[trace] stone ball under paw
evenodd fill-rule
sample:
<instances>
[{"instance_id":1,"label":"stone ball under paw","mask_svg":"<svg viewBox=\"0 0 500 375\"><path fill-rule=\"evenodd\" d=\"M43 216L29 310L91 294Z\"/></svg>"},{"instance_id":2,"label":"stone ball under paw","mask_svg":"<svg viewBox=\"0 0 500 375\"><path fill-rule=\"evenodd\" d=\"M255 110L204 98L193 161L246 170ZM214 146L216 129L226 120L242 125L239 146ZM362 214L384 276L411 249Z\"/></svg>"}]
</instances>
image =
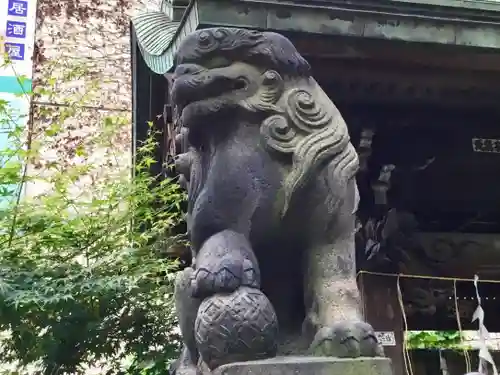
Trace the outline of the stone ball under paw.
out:
<instances>
[{"instance_id":1,"label":"stone ball under paw","mask_svg":"<svg viewBox=\"0 0 500 375\"><path fill-rule=\"evenodd\" d=\"M206 299L200 304L195 324L195 335L196 343L202 359L207 365L212 370L222 365L235 362L268 358L276 356L277 346L278 324L277 316L271 303L268 299L260 290L246 287L242 287L229 294L217 294Z\"/></svg>"}]
</instances>

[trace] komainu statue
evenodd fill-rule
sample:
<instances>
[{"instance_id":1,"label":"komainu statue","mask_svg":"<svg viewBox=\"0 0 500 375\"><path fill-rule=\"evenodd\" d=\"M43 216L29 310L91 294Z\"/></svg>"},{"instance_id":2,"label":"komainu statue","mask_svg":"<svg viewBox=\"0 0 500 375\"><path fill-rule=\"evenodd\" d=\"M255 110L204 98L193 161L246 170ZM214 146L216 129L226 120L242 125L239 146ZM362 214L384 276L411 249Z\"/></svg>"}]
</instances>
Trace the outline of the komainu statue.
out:
<instances>
[{"instance_id":1,"label":"komainu statue","mask_svg":"<svg viewBox=\"0 0 500 375\"><path fill-rule=\"evenodd\" d=\"M292 354L307 354L339 357L384 356L370 325L363 321L355 276L354 233L358 194L355 177L358 167L358 157L351 143L346 125L338 110L311 75L311 68L287 38L275 33L231 28L203 29L187 36L179 46L171 93L184 151L177 159L176 166L188 188L189 202L187 219L194 264L179 274L176 287L176 303L185 348L177 364L176 374L194 374L207 372L227 363Z\"/></svg>"}]
</instances>

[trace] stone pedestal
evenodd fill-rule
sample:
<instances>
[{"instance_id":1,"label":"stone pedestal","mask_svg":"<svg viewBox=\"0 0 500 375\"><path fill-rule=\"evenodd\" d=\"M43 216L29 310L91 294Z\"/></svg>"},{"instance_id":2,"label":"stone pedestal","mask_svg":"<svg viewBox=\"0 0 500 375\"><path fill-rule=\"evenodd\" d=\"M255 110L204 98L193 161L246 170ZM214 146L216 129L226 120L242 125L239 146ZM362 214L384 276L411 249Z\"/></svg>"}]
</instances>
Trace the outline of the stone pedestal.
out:
<instances>
[{"instance_id":1,"label":"stone pedestal","mask_svg":"<svg viewBox=\"0 0 500 375\"><path fill-rule=\"evenodd\" d=\"M278 357L267 360L254 361L235 363L219 367L213 373L213 375L393 375L390 358L368 358L348 359L324 357Z\"/></svg>"}]
</instances>

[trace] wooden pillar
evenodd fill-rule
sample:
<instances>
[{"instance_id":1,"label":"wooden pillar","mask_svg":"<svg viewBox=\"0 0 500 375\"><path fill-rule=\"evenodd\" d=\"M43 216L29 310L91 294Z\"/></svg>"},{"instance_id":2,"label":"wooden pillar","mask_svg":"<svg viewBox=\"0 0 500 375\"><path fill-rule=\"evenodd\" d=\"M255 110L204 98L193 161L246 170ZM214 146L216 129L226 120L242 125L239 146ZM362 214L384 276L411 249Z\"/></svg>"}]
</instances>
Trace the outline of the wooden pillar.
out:
<instances>
[{"instance_id":1,"label":"wooden pillar","mask_svg":"<svg viewBox=\"0 0 500 375\"><path fill-rule=\"evenodd\" d=\"M386 356L392 360L393 370L394 375L406 375L403 356L403 350L404 330L403 317L398 299L397 286L397 278L366 274L361 274L358 281L364 308L364 313L366 321L372 325L377 333L387 332L386 337L390 338L394 337L395 342L391 343L388 342L384 344L384 349Z\"/></svg>"}]
</instances>

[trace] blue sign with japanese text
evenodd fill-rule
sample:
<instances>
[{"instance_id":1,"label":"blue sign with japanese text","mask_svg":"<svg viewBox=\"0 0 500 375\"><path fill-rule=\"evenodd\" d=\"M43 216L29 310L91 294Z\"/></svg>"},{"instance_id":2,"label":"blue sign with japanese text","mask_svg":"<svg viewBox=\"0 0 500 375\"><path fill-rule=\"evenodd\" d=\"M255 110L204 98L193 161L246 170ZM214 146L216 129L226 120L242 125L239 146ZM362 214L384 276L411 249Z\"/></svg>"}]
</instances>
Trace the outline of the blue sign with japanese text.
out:
<instances>
[{"instance_id":1,"label":"blue sign with japanese text","mask_svg":"<svg viewBox=\"0 0 500 375\"><path fill-rule=\"evenodd\" d=\"M23 17L27 17L28 11L28 3L27 1L19 0L8 0L8 15L12 16Z\"/></svg>"},{"instance_id":2,"label":"blue sign with japanese text","mask_svg":"<svg viewBox=\"0 0 500 375\"><path fill-rule=\"evenodd\" d=\"M8 55L11 60L24 60L25 50L25 46L24 44L7 42L6 44L5 42L5 49Z\"/></svg>"},{"instance_id":3,"label":"blue sign with japanese text","mask_svg":"<svg viewBox=\"0 0 500 375\"><path fill-rule=\"evenodd\" d=\"M9 21L11 20L7 21L6 34L7 37L18 38L25 38L26 36L26 31L27 25L25 22L11 21Z\"/></svg>"}]
</instances>

